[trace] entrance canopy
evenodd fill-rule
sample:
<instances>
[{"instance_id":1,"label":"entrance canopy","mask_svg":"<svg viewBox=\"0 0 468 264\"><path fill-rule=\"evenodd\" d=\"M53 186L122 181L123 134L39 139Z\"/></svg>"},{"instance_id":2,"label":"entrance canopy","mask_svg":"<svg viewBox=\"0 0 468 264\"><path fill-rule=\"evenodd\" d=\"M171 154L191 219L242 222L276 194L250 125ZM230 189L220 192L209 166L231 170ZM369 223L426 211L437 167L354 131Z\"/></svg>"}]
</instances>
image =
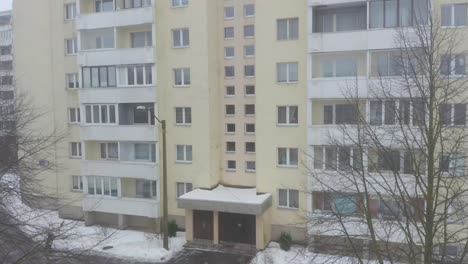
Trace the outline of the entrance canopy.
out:
<instances>
[{"instance_id":1,"label":"entrance canopy","mask_svg":"<svg viewBox=\"0 0 468 264\"><path fill-rule=\"evenodd\" d=\"M226 187L222 185L218 185L217 187L211 190L199 189L194 190L183 195L178 198L178 207L186 209L209 211L225 212L243 214L260 215L272 205L272 197L270 193L258 194L257 193L255 188L240 188Z\"/></svg>"}]
</instances>

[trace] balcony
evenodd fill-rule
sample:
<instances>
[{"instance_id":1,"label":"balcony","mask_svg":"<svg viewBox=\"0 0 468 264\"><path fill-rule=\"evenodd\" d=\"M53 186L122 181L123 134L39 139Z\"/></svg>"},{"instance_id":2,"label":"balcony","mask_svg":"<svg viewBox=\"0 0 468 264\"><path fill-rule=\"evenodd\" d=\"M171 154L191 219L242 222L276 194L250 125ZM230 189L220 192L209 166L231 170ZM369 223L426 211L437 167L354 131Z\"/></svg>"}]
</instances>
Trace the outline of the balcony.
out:
<instances>
[{"instance_id":1,"label":"balcony","mask_svg":"<svg viewBox=\"0 0 468 264\"><path fill-rule=\"evenodd\" d=\"M149 125L84 125L80 127L81 133L81 140L86 141L136 141L156 141L158 138L158 131L157 126Z\"/></svg>"},{"instance_id":2,"label":"balcony","mask_svg":"<svg viewBox=\"0 0 468 264\"><path fill-rule=\"evenodd\" d=\"M367 1L363 0L308 0L308 5L309 7L314 6L332 5L339 4L353 4L357 2L361 2L365 3Z\"/></svg>"},{"instance_id":3,"label":"balcony","mask_svg":"<svg viewBox=\"0 0 468 264\"><path fill-rule=\"evenodd\" d=\"M137 8L125 9L109 12L83 13L77 16L76 21L76 25L78 30L96 29L100 28L119 27L154 23L153 8L151 7L146 7L144 8Z\"/></svg>"},{"instance_id":4,"label":"balcony","mask_svg":"<svg viewBox=\"0 0 468 264\"><path fill-rule=\"evenodd\" d=\"M130 215L140 216L154 218L158 218L160 215L159 205L159 201L150 199L131 198L121 197L88 196L87 195L83 201L83 211L90 211L108 213Z\"/></svg>"},{"instance_id":5,"label":"balcony","mask_svg":"<svg viewBox=\"0 0 468 264\"><path fill-rule=\"evenodd\" d=\"M125 87L113 88L84 88L79 90L80 102L83 104L87 104L107 102L122 103L156 102L156 90L155 86L148 86L146 87L133 87L129 88Z\"/></svg>"},{"instance_id":6,"label":"balcony","mask_svg":"<svg viewBox=\"0 0 468 264\"><path fill-rule=\"evenodd\" d=\"M319 78L313 79L309 81L308 90L308 95L310 99L332 99L349 98L351 94L356 97L356 88L359 97L366 98L368 95L368 83L367 78L363 77L356 78Z\"/></svg>"},{"instance_id":7,"label":"balcony","mask_svg":"<svg viewBox=\"0 0 468 264\"><path fill-rule=\"evenodd\" d=\"M155 55L153 47L146 47L142 48L131 48L109 49L100 49L94 50L82 51L78 53L78 65L83 66L92 66L115 65L138 64L150 64L155 63Z\"/></svg>"},{"instance_id":8,"label":"balcony","mask_svg":"<svg viewBox=\"0 0 468 264\"><path fill-rule=\"evenodd\" d=\"M9 54L5 55L0 55L0 62L13 61L13 56L12 54Z\"/></svg>"},{"instance_id":9,"label":"balcony","mask_svg":"<svg viewBox=\"0 0 468 264\"><path fill-rule=\"evenodd\" d=\"M153 180L159 180L159 165L155 163L145 162L117 161L119 160L111 161L113 160L86 160L81 162L81 166L83 175L107 176L111 177L140 179Z\"/></svg>"}]
</instances>

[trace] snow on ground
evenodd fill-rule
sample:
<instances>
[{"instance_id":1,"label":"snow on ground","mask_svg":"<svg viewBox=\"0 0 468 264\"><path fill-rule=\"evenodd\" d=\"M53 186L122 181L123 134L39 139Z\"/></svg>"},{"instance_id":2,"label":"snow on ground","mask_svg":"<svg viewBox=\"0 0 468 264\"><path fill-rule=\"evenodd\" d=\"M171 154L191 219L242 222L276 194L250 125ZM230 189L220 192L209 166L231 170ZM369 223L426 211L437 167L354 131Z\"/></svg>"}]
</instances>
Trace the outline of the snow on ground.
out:
<instances>
[{"instance_id":1,"label":"snow on ground","mask_svg":"<svg viewBox=\"0 0 468 264\"><path fill-rule=\"evenodd\" d=\"M19 199L15 198L10 200L10 205L8 209L24 224L21 227L23 231L43 241L49 230L55 230L56 240L54 240L53 247L57 250L72 250L77 252L90 251L89 254L102 254L120 258L130 259L139 261L158 262L164 262L171 258L178 252L182 250L185 243L185 233L179 231L176 237L170 238L169 245L170 250L168 251L163 248L162 239L156 234L139 231L125 230L120 230L112 228L96 226L85 226L82 221L65 220L59 218L58 212L54 211L33 209L23 204ZM113 248L104 251L103 247L112 246Z\"/></svg>"}]
</instances>

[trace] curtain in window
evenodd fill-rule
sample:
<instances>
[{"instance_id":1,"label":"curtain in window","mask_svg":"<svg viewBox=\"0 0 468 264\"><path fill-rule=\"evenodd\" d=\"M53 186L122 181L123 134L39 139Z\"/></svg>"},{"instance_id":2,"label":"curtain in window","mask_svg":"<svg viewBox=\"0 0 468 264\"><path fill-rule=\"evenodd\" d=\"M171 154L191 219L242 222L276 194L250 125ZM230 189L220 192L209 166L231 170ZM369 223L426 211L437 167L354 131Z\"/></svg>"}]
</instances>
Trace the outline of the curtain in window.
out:
<instances>
[{"instance_id":1,"label":"curtain in window","mask_svg":"<svg viewBox=\"0 0 468 264\"><path fill-rule=\"evenodd\" d=\"M292 124L297 124L298 122L298 107L292 106L290 107L289 108L289 122Z\"/></svg>"},{"instance_id":2,"label":"curtain in window","mask_svg":"<svg viewBox=\"0 0 468 264\"><path fill-rule=\"evenodd\" d=\"M292 18L294 19L289 19L289 39L298 39L299 35L299 19L297 18Z\"/></svg>"},{"instance_id":3,"label":"curtain in window","mask_svg":"<svg viewBox=\"0 0 468 264\"><path fill-rule=\"evenodd\" d=\"M287 201L287 190L281 189L279 191L279 206L284 206L284 207L288 206Z\"/></svg>"},{"instance_id":4,"label":"curtain in window","mask_svg":"<svg viewBox=\"0 0 468 264\"><path fill-rule=\"evenodd\" d=\"M287 31L288 33L288 20L286 19L282 19L277 21L277 39L280 40L284 40L288 38Z\"/></svg>"},{"instance_id":5,"label":"curtain in window","mask_svg":"<svg viewBox=\"0 0 468 264\"><path fill-rule=\"evenodd\" d=\"M185 184L183 183L177 183L177 197L179 197L185 193Z\"/></svg>"},{"instance_id":6,"label":"curtain in window","mask_svg":"<svg viewBox=\"0 0 468 264\"><path fill-rule=\"evenodd\" d=\"M116 143L108 143L108 158L117 159L118 157L118 144Z\"/></svg>"},{"instance_id":7,"label":"curtain in window","mask_svg":"<svg viewBox=\"0 0 468 264\"><path fill-rule=\"evenodd\" d=\"M335 197L333 202L334 202L335 211L341 214L352 214L357 212L357 206L355 197L342 195L338 195L340 196Z\"/></svg>"},{"instance_id":8,"label":"curtain in window","mask_svg":"<svg viewBox=\"0 0 468 264\"><path fill-rule=\"evenodd\" d=\"M298 165L298 149L292 148L290 149L289 150L289 154L290 164L288 165L292 165L294 166Z\"/></svg>"},{"instance_id":9,"label":"curtain in window","mask_svg":"<svg viewBox=\"0 0 468 264\"><path fill-rule=\"evenodd\" d=\"M91 195L95 194L95 177L88 177L88 194L92 194Z\"/></svg>"},{"instance_id":10,"label":"curtain in window","mask_svg":"<svg viewBox=\"0 0 468 264\"><path fill-rule=\"evenodd\" d=\"M283 63L279 63L278 65L277 63L277 72L278 82L286 82L288 81L287 76L287 64Z\"/></svg>"},{"instance_id":11,"label":"curtain in window","mask_svg":"<svg viewBox=\"0 0 468 264\"><path fill-rule=\"evenodd\" d=\"M370 104L370 124L373 125L381 125L382 123L382 101L378 100L380 101L371 101Z\"/></svg>"},{"instance_id":12,"label":"curtain in window","mask_svg":"<svg viewBox=\"0 0 468 264\"><path fill-rule=\"evenodd\" d=\"M297 190L289 190L289 207L294 208L298 208L299 206L299 194Z\"/></svg>"},{"instance_id":13,"label":"curtain in window","mask_svg":"<svg viewBox=\"0 0 468 264\"><path fill-rule=\"evenodd\" d=\"M468 5L464 4L456 4L458 5L454 5L455 26L466 26L468 21L467 18L467 9Z\"/></svg>"},{"instance_id":14,"label":"curtain in window","mask_svg":"<svg viewBox=\"0 0 468 264\"><path fill-rule=\"evenodd\" d=\"M286 165L287 163L287 149L285 148L279 148L278 151L278 163L281 165Z\"/></svg>"},{"instance_id":15,"label":"curtain in window","mask_svg":"<svg viewBox=\"0 0 468 264\"><path fill-rule=\"evenodd\" d=\"M286 107L278 107L278 123L281 124L285 124L287 121Z\"/></svg>"},{"instance_id":16,"label":"curtain in window","mask_svg":"<svg viewBox=\"0 0 468 264\"><path fill-rule=\"evenodd\" d=\"M321 147L316 147L318 146L314 147L314 169L323 169L323 148Z\"/></svg>"}]
</instances>

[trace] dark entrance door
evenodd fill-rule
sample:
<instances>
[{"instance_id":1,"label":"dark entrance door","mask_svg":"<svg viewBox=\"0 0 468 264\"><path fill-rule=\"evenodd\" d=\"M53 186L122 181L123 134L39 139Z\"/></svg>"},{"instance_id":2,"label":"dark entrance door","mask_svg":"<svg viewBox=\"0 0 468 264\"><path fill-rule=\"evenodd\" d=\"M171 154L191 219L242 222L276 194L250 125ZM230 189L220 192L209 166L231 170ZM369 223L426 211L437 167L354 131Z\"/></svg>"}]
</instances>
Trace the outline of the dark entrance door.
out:
<instances>
[{"instance_id":1,"label":"dark entrance door","mask_svg":"<svg viewBox=\"0 0 468 264\"><path fill-rule=\"evenodd\" d=\"M195 210L194 209L193 214L194 239L214 240L213 239L213 212L211 211L199 211Z\"/></svg>"},{"instance_id":2,"label":"dark entrance door","mask_svg":"<svg viewBox=\"0 0 468 264\"><path fill-rule=\"evenodd\" d=\"M219 212L219 240L224 242L228 242L248 244L255 244L256 240L256 219L254 215L237 214L229 213L223 213Z\"/></svg>"}]
</instances>

